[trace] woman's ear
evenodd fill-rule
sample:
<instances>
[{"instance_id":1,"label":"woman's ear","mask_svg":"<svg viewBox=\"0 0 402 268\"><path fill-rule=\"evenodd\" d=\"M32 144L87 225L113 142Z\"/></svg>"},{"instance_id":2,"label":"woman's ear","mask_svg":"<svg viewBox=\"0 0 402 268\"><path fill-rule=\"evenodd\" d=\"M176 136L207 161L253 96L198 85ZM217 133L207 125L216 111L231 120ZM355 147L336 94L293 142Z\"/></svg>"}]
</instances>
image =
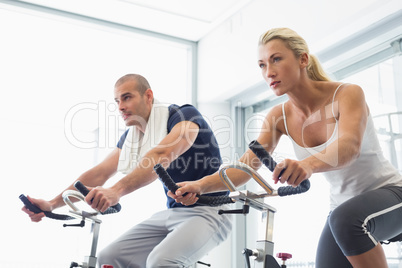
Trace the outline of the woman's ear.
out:
<instances>
[{"instance_id":1,"label":"woman's ear","mask_svg":"<svg viewBox=\"0 0 402 268\"><path fill-rule=\"evenodd\" d=\"M302 53L300 57L300 64L302 68L307 67L309 62L309 55L306 53Z\"/></svg>"}]
</instances>

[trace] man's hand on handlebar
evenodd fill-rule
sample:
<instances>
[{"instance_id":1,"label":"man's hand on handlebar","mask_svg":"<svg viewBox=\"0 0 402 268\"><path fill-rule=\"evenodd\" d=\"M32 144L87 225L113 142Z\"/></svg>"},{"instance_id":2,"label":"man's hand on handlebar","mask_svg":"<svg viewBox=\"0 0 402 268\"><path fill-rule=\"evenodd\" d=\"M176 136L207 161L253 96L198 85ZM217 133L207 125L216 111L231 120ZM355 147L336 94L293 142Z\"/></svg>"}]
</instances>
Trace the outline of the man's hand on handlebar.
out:
<instances>
[{"instance_id":1,"label":"man's hand on handlebar","mask_svg":"<svg viewBox=\"0 0 402 268\"><path fill-rule=\"evenodd\" d=\"M178 203L180 203L186 206L192 205L196 203L198 200L197 194L201 193L200 189L201 189L197 182L198 181L188 181L190 182L185 182L177 183L177 184L180 188L177 190L175 194L170 191L168 192L168 196L169 196L174 199Z\"/></svg>"},{"instance_id":2,"label":"man's hand on handlebar","mask_svg":"<svg viewBox=\"0 0 402 268\"><path fill-rule=\"evenodd\" d=\"M41 199L37 199L27 196L27 197L30 202L38 207L44 211L51 211L52 209L52 207L49 201L46 201ZM31 211L24 206L22 209L22 211L23 211L28 214L28 215L31 219L32 222L40 222L45 216L46 215L42 212L43 213L35 213Z\"/></svg>"},{"instance_id":3,"label":"man's hand on handlebar","mask_svg":"<svg viewBox=\"0 0 402 268\"><path fill-rule=\"evenodd\" d=\"M95 188L88 188L90 191L86 197L85 196L85 200L92 208L101 212L105 212L109 207L116 205L119 201L120 198L118 194L111 188L104 188L99 186Z\"/></svg>"}]
</instances>

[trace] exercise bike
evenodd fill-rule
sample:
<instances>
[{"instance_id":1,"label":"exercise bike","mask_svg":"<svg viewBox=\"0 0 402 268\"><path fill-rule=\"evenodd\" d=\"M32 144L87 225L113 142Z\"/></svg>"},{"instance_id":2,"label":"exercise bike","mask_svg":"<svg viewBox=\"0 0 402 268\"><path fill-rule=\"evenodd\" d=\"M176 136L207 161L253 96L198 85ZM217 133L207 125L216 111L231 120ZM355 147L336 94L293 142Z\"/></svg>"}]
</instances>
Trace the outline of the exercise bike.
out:
<instances>
[{"instance_id":1,"label":"exercise bike","mask_svg":"<svg viewBox=\"0 0 402 268\"><path fill-rule=\"evenodd\" d=\"M109 208L103 213L96 211L90 212L84 211L78 208L70 199L72 197L84 201L85 197L90 191L78 180L74 185L78 191L72 190L66 190L62 196L64 201L71 209L69 212L70 215L58 214L42 210L30 202L26 196L22 194L19 197L26 207L26 208L35 213L39 213L43 212L46 216L52 219L65 221L77 219L81 221L77 224L63 224L63 227L79 227L83 228L87 222L91 222L91 228L92 240L90 254L84 258L84 261L80 264L76 262L71 262L70 268L78 267L87 268L95 268L97 261L96 253L99 236L101 220L96 217L100 214L104 215L116 213L121 210L121 205L117 204ZM101 268L113 268L113 266L105 264Z\"/></svg>"},{"instance_id":2,"label":"exercise bike","mask_svg":"<svg viewBox=\"0 0 402 268\"><path fill-rule=\"evenodd\" d=\"M309 180L305 180L297 187L288 186L280 187L276 190L272 187L254 170L244 163L238 162L221 166L219 172L220 178L230 192L229 196L213 197L200 195L197 203L204 205L215 206L237 202L243 202L243 209L227 210L220 210L218 214L248 214L250 206L261 212L261 223L266 227L262 229L255 249L251 249L245 248L242 253L244 257L247 268L251 268L250 258L254 258L254 268L286 268L286 260L290 259L292 255L288 253L279 253L275 255L283 261L281 265L277 262L274 256L273 227L275 208L265 203L263 198L273 196L285 196L303 193L309 190L310 186ZM242 170L248 174L262 187L264 191L259 193L254 193L246 190L242 191L238 190L227 175L226 170L232 168ZM256 141L250 143L249 147L253 152L270 171L273 171L277 164L263 147ZM174 193L179 188L160 163L153 167L160 179L169 190Z\"/></svg>"}]
</instances>

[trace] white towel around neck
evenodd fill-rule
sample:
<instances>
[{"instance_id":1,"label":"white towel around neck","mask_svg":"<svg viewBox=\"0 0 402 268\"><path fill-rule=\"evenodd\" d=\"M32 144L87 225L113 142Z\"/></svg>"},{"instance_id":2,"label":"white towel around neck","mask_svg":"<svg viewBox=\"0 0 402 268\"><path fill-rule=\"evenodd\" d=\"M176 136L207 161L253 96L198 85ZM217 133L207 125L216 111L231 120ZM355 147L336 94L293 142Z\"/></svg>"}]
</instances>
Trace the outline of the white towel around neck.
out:
<instances>
[{"instance_id":1,"label":"white towel around neck","mask_svg":"<svg viewBox=\"0 0 402 268\"><path fill-rule=\"evenodd\" d=\"M141 159L151 149L158 145L167 134L167 124L169 113L168 104L163 104L154 99L150 115L144 133L141 132L137 127L133 126L130 127L121 151L118 164L118 171L127 174L136 168Z\"/></svg>"}]
</instances>

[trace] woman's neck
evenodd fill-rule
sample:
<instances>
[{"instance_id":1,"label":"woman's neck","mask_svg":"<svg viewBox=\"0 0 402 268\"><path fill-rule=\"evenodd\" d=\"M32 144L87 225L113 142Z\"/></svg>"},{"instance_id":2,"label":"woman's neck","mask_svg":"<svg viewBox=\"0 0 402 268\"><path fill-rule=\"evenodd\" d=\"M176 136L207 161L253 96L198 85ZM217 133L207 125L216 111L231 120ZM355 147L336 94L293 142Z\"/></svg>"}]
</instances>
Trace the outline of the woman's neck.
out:
<instances>
[{"instance_id":1,"label":"woman's neck","mask_svg":"<svg viewBox=\"0 0 402 268\"><path fill-rule=\"evenodd\" d=\"M332 87L332 83L324 81L314 81L310 80L309 82L301 84L300 86L296 87L291 91L287 93L290 102L294 108L308 117L315 112L320 109L328 103L332 97L333 92Z\"/></svg>"}]
</instances>

